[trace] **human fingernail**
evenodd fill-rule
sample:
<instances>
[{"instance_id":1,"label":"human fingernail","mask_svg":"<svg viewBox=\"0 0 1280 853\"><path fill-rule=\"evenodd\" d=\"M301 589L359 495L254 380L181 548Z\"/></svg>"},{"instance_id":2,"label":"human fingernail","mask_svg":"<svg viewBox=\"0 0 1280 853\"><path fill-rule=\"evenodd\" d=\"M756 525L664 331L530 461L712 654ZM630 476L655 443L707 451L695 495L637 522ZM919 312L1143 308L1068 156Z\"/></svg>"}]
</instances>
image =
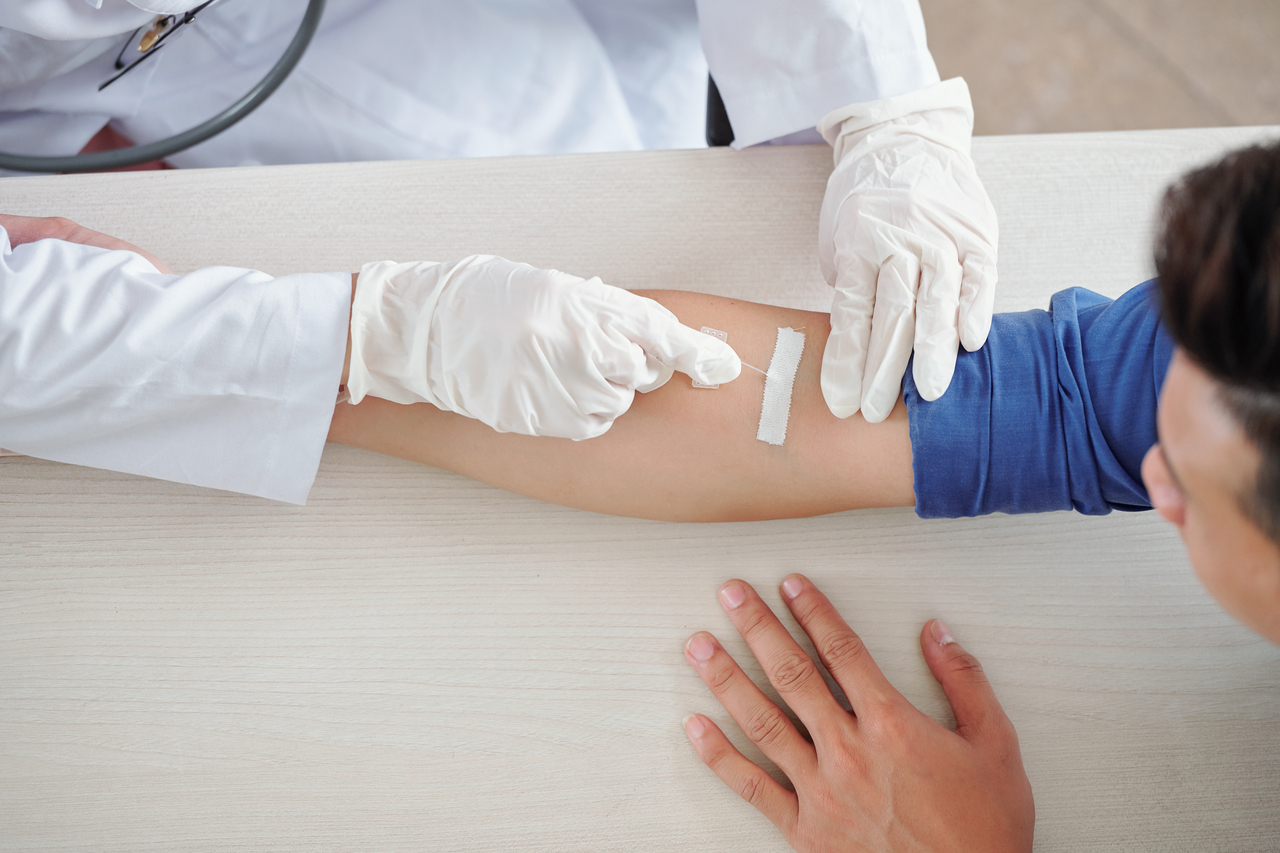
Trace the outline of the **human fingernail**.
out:
<instances>
[{"instance_id":1,"label":"human fingernail","mask_svg":"<svg viewBox=\"0 0 1280 853\"><path fill-rule=\"evenodd\" d=\"M745 590L739 585L734 584L725 586L721 589L719 594L724 606L728 609L734 609L741 605L745 599Z\"/></svg>"},{"instance_id":2,"label":"human fingernail","mask_svg":"<svg viewBox=\"0 0 1280 853\"><path fill-rule=\"evenodd\" d=\"M798 577L790 577L783 581L782 587L784 594L789 598L794 598L799 595L802 589L802 583Z\"/></svg>"},{"instance_id":3,"label":"human fingernail","mask_svg":"<svg viewBox=\"0 0 1280 853\"><path fill-rule=\"evenodd\" d=\"M690 655L696 660L700 662L705 662L710 659L713 654L715 649L714 645L709 638L702 634L698 634L691 638L687 643L686 647Z\"/></svg>"},{"instance_id":4,"label":"human fingernail","mask_svg":"<svg viewBox=\"0 0 1280 853\"><path fill-rule=\"evenodd\" d=\"M695 740L701 737L705 732L706 726L697 715L689 715L684 718L683 724L688 737Z\"/></svg>"},{"instance_id":5,"label":"human fingernail","mask_svg":"<svg viewBox=\"0 0 1280 853\"><path fill-rule=\"evenodd\" d=\"M946 623L941 619L935 619L931 627L931 631L934 639L941 647L953 643L954 640Z\"/></svg>"}]
</instances>

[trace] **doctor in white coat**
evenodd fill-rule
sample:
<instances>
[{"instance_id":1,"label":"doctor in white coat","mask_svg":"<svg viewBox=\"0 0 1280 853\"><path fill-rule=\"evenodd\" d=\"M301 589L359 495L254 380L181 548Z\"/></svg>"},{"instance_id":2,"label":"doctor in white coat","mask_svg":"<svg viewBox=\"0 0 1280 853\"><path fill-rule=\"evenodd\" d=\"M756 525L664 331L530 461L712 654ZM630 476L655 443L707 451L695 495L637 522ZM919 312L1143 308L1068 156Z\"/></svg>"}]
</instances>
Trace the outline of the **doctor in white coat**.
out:
<instances>
[{"instance_id":1,"label":"doctor in white coat","mask_svg":"<svg viewBox=\"0 0 1280 853\"><path fill-rule=\"evenodd\" d=\"M872 422L888 416L901 394L901 380L914 353L913 376L926 399L942 395L950 381L958 346L976 349L986 341L995 291L997 220L968 153L973 119L967 87L961 79L939 82L916 0L331 0L309 51L283 86L254 114L212 139L168 158L177 167L620 150L703 145L708 69L714 77L738 146L827 140L836 164L823 203L819 237L821 268L833 288L832 331L823 357L822 388L831 410L840 418L859 412ZM150 61L142 63L100 92L117 60L162 15L181 14L193 0L0 0L0 151L43 155L75 154L105 126L138 143L152 142L204 121L257 83L293 35L303 3L222 0L205 9ZM299 323L337 334L349 319L342 276L271 277L226 267L199 271L173 280L137 283L153 275L142 259L102 258L101 250L65 244L38 254L1 244L9 266L0 267L0 360L51 352L30 331L56 314L30 315L34 305L55 312L69 339L119 342L76 332L75 323L93 323L68 307L88 298L123 306L121 317L150 315L150 340L214 333L229 316L246 319L271 300L280 324L250 323L238 344L210 342L200 359L244 378L265 367L243 359L269 352L285 357L283 342ZM567 371L580 370L577 349L608 335L616 315L628 317L633 373L606 378L601 371L555 400L519 396L510 413L431 391L441 367L419 364L414 395L500 427L579 438L590 436L671 369L732 372L737 360L712 347L689 343L687 329L659 321L647 299L603 308L595 286L551 270L510 273L501 258L466 263L444 274L415 267L418 314L373 324L421 361L451 322L463 326L473 321L464 310L434 312L444 285L503 280L507 323L524 322L511 281L539 290L576 321L560 331ZM121 412L125 397L104 392L94 397L95 412L77 411L53 384L40 395L42 410L0 384L0 443L21 451L8 415L22 406L29 437L40 434L41 417L81 420L58 447L47 437L25 448L39 456L288 498L303 498L319 445L286 487L248 487L231 470L271 478L259 458L209 453L207 468L197 473L185 449L206 440L230 392L200 371L176 379L186 404L151 418L96 426L104 411ZM296 388L315 388L305 419L325 419L333 359L286 359ZM136 338L116 353L124 362L73 347L76 357L113 365L92 380L108 384L128 359L160 359ZM302 421L249 419L284 446ZM470 358L487 352L479 323L469 337ZM531 367L516 360L508 363L513 388ZM329 314L314 318L315 293L326 293ZM167 330L160 323L187 316L190 325ZM378 300L355 298L375 315Z\"/></svg>"}]
</instances>

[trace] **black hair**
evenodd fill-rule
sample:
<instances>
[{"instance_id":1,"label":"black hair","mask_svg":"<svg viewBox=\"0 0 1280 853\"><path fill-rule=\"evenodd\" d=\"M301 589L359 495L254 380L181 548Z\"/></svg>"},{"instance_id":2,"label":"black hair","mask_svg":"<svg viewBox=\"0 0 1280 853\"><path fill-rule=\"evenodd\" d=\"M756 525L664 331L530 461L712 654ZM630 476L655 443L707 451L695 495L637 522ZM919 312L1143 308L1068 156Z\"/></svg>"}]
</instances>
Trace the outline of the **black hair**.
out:
<instances>
[{"instance_id":1,"label":"black hair","mask_svg":"<svg viewBox=\"0 0 1280 853\"><path fill-rule=\"evenodd\" d=\"M1192 171L1166 192L1156 255L1165 325L1185 353L1217 381L1220 399L1259 453L1260 463L1252 489L1241 497L1242 508L1271 539L1280 545L1280 143L1237 150L1214 164Z\"/></svg>"}]
</instances>

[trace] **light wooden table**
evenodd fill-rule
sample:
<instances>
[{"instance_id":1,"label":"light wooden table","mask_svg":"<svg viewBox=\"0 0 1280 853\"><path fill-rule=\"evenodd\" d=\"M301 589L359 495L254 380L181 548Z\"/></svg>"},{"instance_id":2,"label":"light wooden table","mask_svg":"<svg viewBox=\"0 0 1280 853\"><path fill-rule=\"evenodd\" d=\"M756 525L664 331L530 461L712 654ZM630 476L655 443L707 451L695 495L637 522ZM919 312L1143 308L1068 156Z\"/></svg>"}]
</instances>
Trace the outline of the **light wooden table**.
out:
<instances>
[{"instance_id":1,"label":"light wooden table","mask_svg":"<svg viewBox=\"0 0 1280 853\"><path fill-rule=\"evenodd\" d=\"M781 837L698 762L679 726L685 713L703 711L742 738L684 661L680 646L691 631L710 628L744 661L749 659L714 597L726 577L746 577L777 604L776 584L788 570L803 569L830 594L904 693L942 721L949 713L919 654L915 635L924 619L941 614L985 665L1018 729L1037 800L1039 851L1277 850L1280 839L1280 651L1229 619L1195 581L1175 533L1151 513L922 521L905 511L873 511L781 522L703 526L621 520L544 505L412 463L330 446L306 509L25 458L0 460L0 848L7 850L163 851L468 850L785 850ZM815 259L816 216L830 157L825 147L414 163L387 163L0 180L0 210L66 216L149 247L179 270L221 262L285 272L353 269L367 259L443 259L485 250L626 285L692 288L820 310L829 298ZM1186 167L1274 129L977 139L974 153L1002 220L1000 311L1045 305L1052 290L1080 284L1114 295L1149 276L1150 221L1162 184Z\"/></svg>"}]
</instances>

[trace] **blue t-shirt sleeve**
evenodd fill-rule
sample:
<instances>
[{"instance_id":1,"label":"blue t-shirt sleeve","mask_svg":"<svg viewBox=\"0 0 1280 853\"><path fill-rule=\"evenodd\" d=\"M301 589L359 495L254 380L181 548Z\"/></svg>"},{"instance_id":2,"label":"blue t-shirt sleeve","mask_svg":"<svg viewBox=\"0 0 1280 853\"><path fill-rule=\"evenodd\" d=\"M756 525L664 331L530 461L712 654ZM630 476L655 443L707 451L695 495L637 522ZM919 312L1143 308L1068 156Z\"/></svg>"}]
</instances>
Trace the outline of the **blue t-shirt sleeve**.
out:
<instances>
[{"instance_id":1,"label":"blue t-shirt sleeve","mask_svg":"<svg viewBox=\"0 0 1280 853\"><path fill-rule=\"evenodd\" d=\"M1113 301L1080 287L1054 294L1049 310L995 315L986 346L974 352L961 352L950 388L933 403L921 399L909 369L903 385L909 416L917 513L922 517L976 516L994 512L1021 513L1073 509L1086 514L1151 508L1139 471L1143 457L1155 442L1158 395L1175 348L1160 322L1155 281L1148 281Z\"/></svg>"}]
</instances>

